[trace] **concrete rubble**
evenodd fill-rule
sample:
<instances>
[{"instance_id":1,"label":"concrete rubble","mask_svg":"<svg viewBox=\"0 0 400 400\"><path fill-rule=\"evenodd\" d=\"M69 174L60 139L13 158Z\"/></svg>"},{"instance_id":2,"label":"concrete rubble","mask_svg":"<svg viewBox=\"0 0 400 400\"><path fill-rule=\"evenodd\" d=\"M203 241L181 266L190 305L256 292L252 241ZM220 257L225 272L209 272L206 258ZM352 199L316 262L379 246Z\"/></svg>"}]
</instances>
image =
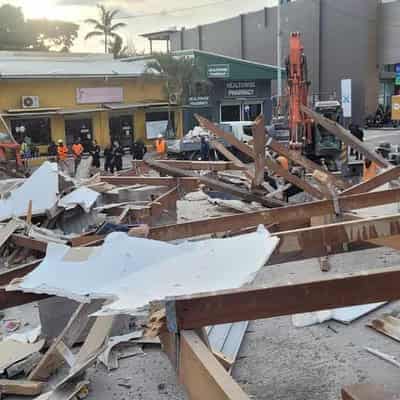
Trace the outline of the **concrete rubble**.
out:
<instances>
[{"instance_id":1,"label":"concrete rubble","mask_svg":"<svg viewBox=\"0 0 400 400\"><path fill-rule=\"evenodd\" d=\"M207 362L228 382L231 374L236 378L235 389L262 397L261 382L252 383L251 354L258 369L263 365L252 345L252 334L267 346L274 358L286 363L283 368L289 368L290 358L284 360L274 345L281 340L282 354L291 347L296 353L301 347L301 339L326 332L336 338L356 329L375 334L375 338L362 341L369 352L394 365L393 348L377 345L377 331L398 341L398 315L382 315L389 309L395 312L395 297L381 293L365 296L380 301L368 301L354 295L358 288L351 288L335 297L329 289L312 298L313 285L331 284L335 273L350 270L354 279L358 278L356 254L380 254L390 246L392 259L399 259L395 242L399 234L400 216L397 212L400 190L386 181L352 196L345 196L328 172L317 180L311 173L293 177L289 171L283 175L267 150L265 164L271 173L259 184L260 171L257 149L246 144L248 154L258 162L244 164L231 161L207 161L207 167L196 162L152 159L143 162L148 172L137 175L139 161L135 161L132 168L112 176L102 176L90 169L91 161L83 162L78 175L73 178L58 169L57 164L46 162L26 179L2 182L0 204L0 254L3 268L0 272L0 302L4 313L0 317L0 390L3 395L28 395L39 399L106 398L104 384L111 381L118 398L134 397L139 375L143 381L148 370L156 369L155 393L145 391L148 398L192 398L193 382L187 377L198 372L185 364L186 350L191 349L207 371ZM165 367L164 376L154 365L166 365L166 358L158 354L162 348L169 357L188 393L182 393L172 382L171 367ZM327 305L323 309L311 304L308 312L279 312L280 308L302 309L303 305L296 303L298 295ZM259 317L262 307L271 307L277 322ZM316 266L319 257L327 257L332 271L325 272ZM309 287L293 294L305 275L309 271ZM224 296L243 296L241 301L232 300L229 309L224 309ZM253 296L268 290L277 291L264 302ZM291 391L280 382L278 372L270 371L279 386L288 395ZM203 316L203 309L217 299L222 302ZM196 321L197 312L200 318L221 321L203 325ZM341 257L354 257L348 269ZM180 346L180 357L172 356L174 346ZM301 190L286 195L297 182ZM305 342L305 352L311 351L311 339ZM364 320L371 318L370 329L364 328ZM128 365L144 369L137 374ZM317 398L314 385L309 398ZM194 136L210 131L198 129ZM193 308L181 304L195 301ZM248 373L236 369L247 365ZM333 220L320 220L329 213ZM201 307L195 302L206 298ZM269 386L265 393L274 396ZM328 399L335 398L330 388ZM374 293L373 283L367 288ZM265 334L257 329L262 324Z\"/></svg>"}]
</instances>

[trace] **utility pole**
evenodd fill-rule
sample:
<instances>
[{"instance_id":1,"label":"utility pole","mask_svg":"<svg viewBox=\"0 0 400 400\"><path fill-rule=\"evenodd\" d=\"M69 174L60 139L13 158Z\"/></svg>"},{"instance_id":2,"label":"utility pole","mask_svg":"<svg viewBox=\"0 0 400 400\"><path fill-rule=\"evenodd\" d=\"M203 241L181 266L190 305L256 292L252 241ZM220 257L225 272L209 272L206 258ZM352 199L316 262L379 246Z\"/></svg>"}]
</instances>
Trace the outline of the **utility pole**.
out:
<instances>
[{"instance_id":1,"label":"utility pole","mask_svg":"<svg viewBox=\"0 0 400 400\"><path fill-rule=\"evenodd\" d=\"M277 64L278 68L277 75L277 85L278 107L278 114L282 113L281 112L281 108L282 88L282 82L281 59L281 0L278 0L277 13Z\"/></svg>"}]
</instances>

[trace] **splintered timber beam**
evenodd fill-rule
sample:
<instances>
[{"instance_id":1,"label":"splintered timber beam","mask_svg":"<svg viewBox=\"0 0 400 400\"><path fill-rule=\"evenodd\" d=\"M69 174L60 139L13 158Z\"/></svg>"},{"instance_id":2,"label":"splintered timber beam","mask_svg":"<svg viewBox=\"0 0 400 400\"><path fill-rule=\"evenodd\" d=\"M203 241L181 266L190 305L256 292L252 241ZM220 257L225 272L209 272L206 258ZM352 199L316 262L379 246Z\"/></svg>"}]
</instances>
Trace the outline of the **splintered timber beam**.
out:
<instances>
[{"instance_id":1,"label":"splintered timber beam","mask_svg":"<svg viewBox=\"0 0 400 400\"><path fill-rule=\"evenodd\" d=\"M347 130L343 127L337 123L308 108L309 107L301 106L301 110L312 118L317 123L323 127L328 131L333 134L345 143L365 155L365 157L376 163L380 167L388 168L391 164L386 160L375 152L369 149L363 142L356 138Z\"/></svg>"},{"instance_id":2,"label":"splintered timber beam","mask_svg":"<svg viewBox=\"0 0 400 400\"><path fill-rule=\"evenodd\" d=\"M194 221L185 223L151 228L150 233L150 238L167 241L198 236L215 233L231 231L238 231L244 228L256 226L260 224L266 225L271 224L277 224L301 220L310 219L311 217L335 214L335 206L333 200L322 200L308 203L283 207L262 211ZM342 212L371 207L400 201L400 188L388 190L341 197L337 200L339 207Z\"/></svg>"},{"instance_id":3,"label":"splintered timber beam","mask_svg":"<svg viewBox=\"0 0 400 400\"><path fill-rule=\"evenodd\" d=\"M396 166L388 169L371 179L351 187L341 193L341 195L351 195L360 193L364 193L372 190L383 185L384 184L398 178L400 175L400 166Z\"/></svg>"},{"instance_id":4,"label":"splintered timber beam","mask_svg":"<svg viewBox=\"0 0 400 400\"><path fill-rule=\"evenodd\" d=\"M173 176L180 177L188 176L191 177L197 177L199 181L211 188L224 191L240 198L247 201L253 201L258 202L263 205L269 207L278 207L285 203L275 199L268 199L251 193L247 191L232 185L221 182L220 181L203 176L198 176L194 173L189 171L185 171L165 164L162 161L146 160L146 163L152 168L159 171Z\"/></svg>"},{"instance_id":5,"label":"splintered timber beam","mask_svg":"<svg viewBox=\"0 0 400 400\"><path fill-rule=\"evenodd\" d=\"M253 139L255 174L253 182L253 187L259 187L264 182L264 178L266 151L266 143L265 126L265 122L264 117L258 117L255 123L252 127Z\"/></svg>"},{"instance_id":6,"label":"splintered timber beam","mask_svg":"<svg viewBox=\"0 0 400 400\"><path fill-rule=\"evenodd\" d=\"M269 170L282 177L294 185L318 199L321 199L325 197L319 190L302 179L290 173L283 168L270 157L265 157L265 167ZM207 119L197 115L195 116L201 126L213 133L217 136L222 138L246 155L254 160L256 159L253 149L244 143L240 141L233 135L220 129ZM263 128L264 134L265 136L265 128Z\"/></svg>"},{"instance_id":7,"label":"splintered timber beam","mask_svg":"<svg viewBox=\"0 0 400 400\"><path fill-rule=\"evenodd\" d=\"M321 256L341 252L344 244L367 242L376 239L387 239L400 234L400 214L391 216L365 219L336 223L328 225L314 226L306 228L283 232L279 232L274 234L280 238L279 245L273 254L272 259L278 259L281 255L282 261L289 255L293 255L296 259L301 259Z\"/></svg>"},{"instance_id":8,"label":"splintered timber beam","mask_svg":"<svg viewBox=\"0 0 400 400\"><path fill-rule=\"evenodd\" d=\"M283 156L292 161L292 162L305 168L308 172L313 173L314 171L318 171L322 173L328 177L329 181L333 183L337 187L341 189L346 189L349 185L345 181L334 175L317 164L311 160L303 156L299 151L291 150L277 141L271 137L268 137L266 145L272 150L277 153Z\"/></svg>"},{"instance_id":9,"label":"splintered timber beam","mask_svg":"<svg viewBox=\"0 0 400 400\"><path fill-rule=\"evenodd\" d=\"M216 400L249 400L249 398L223 367L207 346L206 346L195 331L180 331L180 338L179 365L178 371L179 381L187 390L190 400L201 400L205 399Z\"/></svg>"},{"instance_id":10,"label":"splintered timber beam","mask_svg":"<svg viewBox=\"0 0 400 400\"><path fill-rule=\"evenodd\" d=\"M344 274L322 280L293 283L272 287L230 290L182 297L168 300L166 304L168 329L173 332L185 329L195 329L211 325L229 323L248 320L264 319L274 317L341 307L387 301L392 301L400 299L400 290L398 284L400 277L400 267L366 271L351 275Z\"/></svg>"}]
</instances>

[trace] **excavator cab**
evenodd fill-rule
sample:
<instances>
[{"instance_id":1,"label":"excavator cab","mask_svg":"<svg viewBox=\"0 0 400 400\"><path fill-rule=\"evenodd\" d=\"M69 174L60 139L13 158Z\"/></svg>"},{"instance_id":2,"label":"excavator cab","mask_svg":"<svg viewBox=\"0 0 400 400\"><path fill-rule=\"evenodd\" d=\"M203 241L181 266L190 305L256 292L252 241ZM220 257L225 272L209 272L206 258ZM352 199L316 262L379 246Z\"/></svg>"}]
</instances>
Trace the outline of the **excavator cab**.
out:
<instances>
[{"instance_id":1,"label":"excavator cab","mask_svg":"<svg viewBox=\"0 0 400 400\"><path fill-rule=\"evenodd\" d=\"M340 154L342 146L342 142L334 135L329 132L320 125L315 123L314 128L314 149L316 157L325 157L336 158ZM340 124L342 121L342 109L340 103L337 101L320 101L315 104L315 111L321 114L325 117Z\"/></svg>"}]
</instances>

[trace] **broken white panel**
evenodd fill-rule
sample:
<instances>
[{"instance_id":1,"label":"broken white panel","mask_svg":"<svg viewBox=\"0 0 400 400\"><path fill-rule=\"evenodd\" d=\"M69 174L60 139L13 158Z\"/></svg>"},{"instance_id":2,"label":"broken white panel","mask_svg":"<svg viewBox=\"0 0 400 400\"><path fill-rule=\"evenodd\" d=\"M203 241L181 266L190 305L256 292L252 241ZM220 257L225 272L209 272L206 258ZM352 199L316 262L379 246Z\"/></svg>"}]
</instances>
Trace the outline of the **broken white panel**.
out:
<instances>
[{"instance_id":1,"label":"broken white panel","mask_svg":"<svg viewBox=\"0 0 400 400\"><path fill-rule=\"evenodd\" d=\"M80 205L86 213L89 213L100 195L99 193L86 187L82 186L65 196L60 200L58 205L66 209L72 209Z\"/></svg>"},{"instance_id":2,"label":"broken white panel","mask_svg":"<svg viewBox=\"0 0 400 400\"><path fill-rule=\"evenodd\" d=\"M26 343L31 344L36 342L39 337L41 333L41 327L40 325L35 328L27 330L23 332L18 332L7 336L7 340L11 340L16 341L22 343Z\"/></svg>"},{"instance_id":3,"label":"broken white panel","mask_svg":"<svg viewBox=\"0 0 400 400\"><path fill-rule=\"evenodd\" d=\"M260 226L257 232L226 239L212 239L195 242L185 242L178 245L147 239L131 237L123 233L117 232L108 235L103 245L92 249L92 253L85 253L85 257L79 257L79 252L84 252L84 248L79 249L57 244L49 244L45 259L36 269L25 277L13 290L19 289L25 292L44 293L70 298L80 302L87 302L90 298L109 297L113 299L113 303L103 307L102 313L137 313L151 301L163 299L167 297L237 288L250 281L258 270L266 263L279 242L278 237L272 237L264 227Z\"/></svg>"},{"instance_id":4,"label":"broken white panel","mask_svg":"<svg viewBox=\"0 0 400 400\"><path fill-rule=\"evenodd\" d=\"M329 310L324 310L320 311L301 314L296 314L292 316L292 321L294 326L299 327L304 327L309 326L331 320L334 320L345 324L349 324L354 321L369 313L386 304L388 302L380 302L378 303L374 303L362 305L345 307Z\"/></svg>"},{"instance_id":5,"label":"broken white panel","mask_svg":"<svg viewBox=\"0 0 400 400\"><path fill-rule=\"evenodd\" d=\"M32 202L32 214L35 215L45 214L46 212L54 207L58 199L58 181L57 164L48 162L45 162L19 187L11 191L9 197L0 199L0 222L13 217L19 217L26 216L30 199Z\"/></svg>"}]
</instances>

